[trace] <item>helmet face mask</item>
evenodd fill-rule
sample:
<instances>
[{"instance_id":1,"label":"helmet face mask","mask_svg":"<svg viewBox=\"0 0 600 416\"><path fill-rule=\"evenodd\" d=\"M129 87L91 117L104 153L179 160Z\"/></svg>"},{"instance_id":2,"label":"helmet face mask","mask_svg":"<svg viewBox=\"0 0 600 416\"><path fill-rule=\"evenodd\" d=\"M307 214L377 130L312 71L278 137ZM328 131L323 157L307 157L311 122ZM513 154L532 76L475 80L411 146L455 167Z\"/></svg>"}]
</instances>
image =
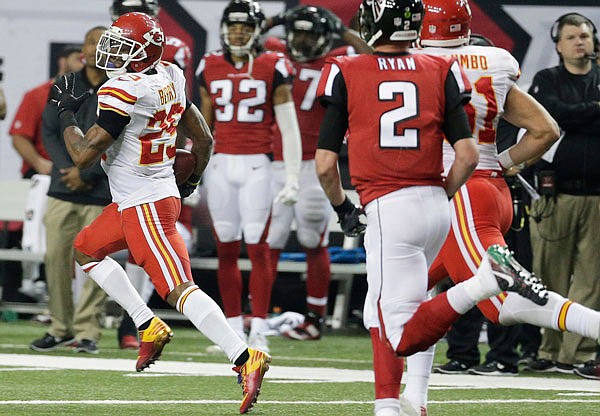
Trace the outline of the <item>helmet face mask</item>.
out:
<instances>
[{"instance_id":1,"label":"helmet face mask","mask_svg":"<svg viewBox=\"0 0 600 416\"><path fill-rule=\"evenodd\" d=\"M359 10L359 21L361 37L371 46L378 42L395 42L412 41L418 39L424 12L424 7L421 0L363 0Z\"/></svg>"},{"instance_id":2,"label":"helmet face mask","mask_svg":"<svg viewBox=\"0 0 600 416\"><path fill-rule=\"evenodd\" d=\"M163 49L164 37L162 29L154 19L142 13L127 13L115 21L111 27L102 34L96 48L96 66L107 71L108 77L116 77L129 72L145 73L156 66L161 58Z\"/></svg>"},{"instance_id":3,"label":"helmet face mask","mask_svg":"<svg viewBox=\"0 0 600 416\"><path fill-rule=\"evenodd\" d=\"M225 9L221 21L220 34L222 48L235 56L245 56L252 53L258 45L265 16L262 12L258 3L251 0L231 0L229 4ZM249 27L248 34L250 35L247 42L242 45L236 45L231 43L232 31L237 30L232 27L237 24L241 24Z\"/></svg>"},{"instance_id":4,"label":"helmet face mask","mask_svg":"<svg viewBox=\"0 0 600 416\"><path fill-rule=\"evenodd\" d=\"M470 28L471 18L471 11L467 0L428 0L426 6L426 12L423 24L423 28L420 38L420 44L424 46L445 47L450 47L468 44L471 32Z\"/></svg>"},{"instance_id":5,"label":"helmet face mask","mask_svg":"<svg viewBox=\"0 0 600 416\"><path fill-rule=\"evenodd\" d=\"M333 34L331 30L330 24L320 9L313 6L305 6L296 9L293 13L286 17L285 28L286 32L287 50L294 60L298 62L305 62L317 59L325 55L330 51L333 44Z\"/></svg>"},{"instance_id":6,"label":"helmet face mask","mask_svg":"<svg viewBox=\"0 0 600 416\"><path fill-rule=\"evenodd\" d=\"M117 20L121 15L132 12L141 12L149 15L155 18L158 16L159 8L158 0L114 0L110 8L110 12L113 22Z\"/></svg>"}]
</instances>

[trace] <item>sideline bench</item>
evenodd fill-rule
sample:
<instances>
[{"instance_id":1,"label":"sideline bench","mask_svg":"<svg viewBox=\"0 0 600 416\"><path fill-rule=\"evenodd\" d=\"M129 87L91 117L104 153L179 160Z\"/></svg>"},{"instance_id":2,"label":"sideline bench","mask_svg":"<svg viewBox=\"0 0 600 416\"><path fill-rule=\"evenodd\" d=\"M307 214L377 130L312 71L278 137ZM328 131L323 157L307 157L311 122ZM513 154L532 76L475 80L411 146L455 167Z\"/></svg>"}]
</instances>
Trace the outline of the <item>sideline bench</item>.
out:
<instances>
[{"instance_id":1,"label":"sideline bench","mask_svg":"<svg viewBox=\"0 0 600 416\"><path fill-rule=\"evenodd\" d=\"M332 328L337 329L345 326L348 312L353 280L354 276L366 274L366 267L364 263L351 264L347 263L331 263L331 281L338 281L338 288L334 302L331 323ZM30 185L30 180L21 179L17 180L0 180L0 221L23 221L25 217L24 207ZM44 254L16 249L0 248L0 261L21 261L44 262ZM46 308L46 304L18 304L5 302L0 304L0 310L11 310L22 313L42 313ZM305 261L278 261L278 272L306 274L307 265ZM218 259L213 257L191 257L190 260L192 269L205 270L218 270ZM336 215L332 214L329 226L331 232L341 232ZM251 264L249 259L238 259L239 270L246 271L251 271ZM358 239L345 237L343 247L347 249L354 248L358 245ZM168 315L168 319L184 319L182 315L175 313L171 314L166 311L156 312L161 316ZM353 202L358 203L358 195L353 191L346 191Z\"/></svg>"}]
</instances>

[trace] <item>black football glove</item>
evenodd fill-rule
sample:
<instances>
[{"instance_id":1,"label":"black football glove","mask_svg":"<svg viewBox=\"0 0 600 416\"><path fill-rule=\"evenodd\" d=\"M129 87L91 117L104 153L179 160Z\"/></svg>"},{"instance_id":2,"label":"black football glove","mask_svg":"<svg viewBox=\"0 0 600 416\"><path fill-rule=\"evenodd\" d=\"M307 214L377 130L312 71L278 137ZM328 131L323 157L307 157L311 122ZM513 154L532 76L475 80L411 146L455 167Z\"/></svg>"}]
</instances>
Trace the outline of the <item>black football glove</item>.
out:
<instances>
[{"instance_id":1,"label":"black football glove","mask_svg":"<svg viewBox=\"0 0 600 416\"><path fill-rule=\"evenodd\" d=\"M76 97L74 92L75 84L75 73L70 73L67 75L62 75L52 89L50 95L51 101L57 103L59 117L66 111L76 112L84 101L91 96L91 92L87 91Z\"/></svg>"},{"instance_id":2,"label":"black football glove","mask_svg":"<svg viewBox=\"0 0 600 416\"><path fill-rule=\"evenodd\" d=\"M342 38L347 29L341 19L334 13L328 9L324 8L320 8L323 14L327 20L330 26L330 30L335 34Z\"/></svg>"},{"instance_id":3,"label":"black football glove","mask_svg":"<svg viewBox=\"0 0 600 416\"><path fill-rule=\"evenodd\" d=\"M188 179L188 180L182 184L178 186L181 198L185 198L190 196L196 189L198 185L200 182L201 177L197 175L193 174Z\"/></svg>"},{"instance_id":4,"label":"black football glove","mask_svg":"<svg viewBox=\"0 0 600 416\"><path fill-rule=\"evenodd\" d=\"M356 237L365 232L366 225L360 221L360 215L364 213L361 208L354 205L347 196L341 205L333 206L338 216L338 222L345 236L352 237Z\"/></svg>"}]
</instances>

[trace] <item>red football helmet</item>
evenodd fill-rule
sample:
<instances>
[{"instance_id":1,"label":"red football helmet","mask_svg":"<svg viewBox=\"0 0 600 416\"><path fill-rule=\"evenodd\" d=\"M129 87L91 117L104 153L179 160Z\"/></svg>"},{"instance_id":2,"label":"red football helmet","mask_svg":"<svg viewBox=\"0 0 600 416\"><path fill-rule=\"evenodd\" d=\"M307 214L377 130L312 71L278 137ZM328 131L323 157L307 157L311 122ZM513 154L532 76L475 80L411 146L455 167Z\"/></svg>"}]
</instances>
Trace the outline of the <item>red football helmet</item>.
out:
<instances>
[{"instance_id":1,"label":"red football helmet","mask_svg":"<svg viewBox=\"0 0 600 416\"><path fill-rule=\"evenodd\" d=\"M184 71L191 63L192 57L191 52L187 44L180 39L172 36L167 36L165 42L163 52L162 60L167 61L174 64L178 66Z\"/></svg>"},{"instance_id":2,"label":"red football helmet","mask_svg":"<svg viewBox=\"0 0 600 416\"><path fill-rule=\"evenodd\" d=\"M163 52L164 36L163 30L156 20L143 13L134 12L124 14L117 19L108 30L103 33L96 48L96 66L101 69L105 69L109 77L119 76L127 72L133 72L144 73L155 67L160 60Z\"/></svg>"},{"instance_id":3,"label":"red football helmet","mask_svg":"<svg viewBox=\"0 0 600 416\"><path fill-rule=\"evenodd\" d=\"M427 0L425 4L425 13L420 38L420 43L425 46L436 46L440 47L453 46L457 46L469 43L471 16L471 11L467 0Z\"/></svg>"}]
</instances>

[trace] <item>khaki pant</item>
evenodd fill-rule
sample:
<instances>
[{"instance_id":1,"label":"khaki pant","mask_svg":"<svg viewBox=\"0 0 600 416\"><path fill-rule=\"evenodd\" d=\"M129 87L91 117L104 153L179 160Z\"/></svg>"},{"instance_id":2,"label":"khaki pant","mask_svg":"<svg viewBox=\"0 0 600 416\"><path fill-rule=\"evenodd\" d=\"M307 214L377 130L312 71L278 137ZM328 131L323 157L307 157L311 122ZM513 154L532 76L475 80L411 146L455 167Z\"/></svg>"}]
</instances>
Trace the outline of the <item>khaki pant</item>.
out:
<instances>
[{"instance_id":1,"label":"khaki pant","mask_svg":"<svg viewBox=\"0 0 600 416\"><path fill-rule=\"evenodd\" d=\"M51 325L48 333L55 337L64 337L68 335L74 335L77 340L87 339L98 341L100 337L100 329L99 320L106 298L106 293L89 277L83 286L75 307L73 300L72 283L74 276L73 241L80 230L93 221L102 212L103 206L78 204L49 197L47 211L44 219L47 235L47 249L45 257L45 267L49 298L49 309L51 317Z\"/></svg>"},{"instance_id":2,"label":"khaki pant","mask_svg":"<svg viewBox=\"0 0 600 416\"><path fill-rule=\"evenodd\" d=\"M571 300L596 310L600 309L600 196L578 196L559 194L556 200L543 198L533 203L530 221L531 238L533 257L533 270L550 289ZM567 332L563 333L556 331L545 329L542 336L542 341L539 351L539 358L553 360L568 364L581 363L595 358L596 341Z\"/></svg>"}]
</instances>

